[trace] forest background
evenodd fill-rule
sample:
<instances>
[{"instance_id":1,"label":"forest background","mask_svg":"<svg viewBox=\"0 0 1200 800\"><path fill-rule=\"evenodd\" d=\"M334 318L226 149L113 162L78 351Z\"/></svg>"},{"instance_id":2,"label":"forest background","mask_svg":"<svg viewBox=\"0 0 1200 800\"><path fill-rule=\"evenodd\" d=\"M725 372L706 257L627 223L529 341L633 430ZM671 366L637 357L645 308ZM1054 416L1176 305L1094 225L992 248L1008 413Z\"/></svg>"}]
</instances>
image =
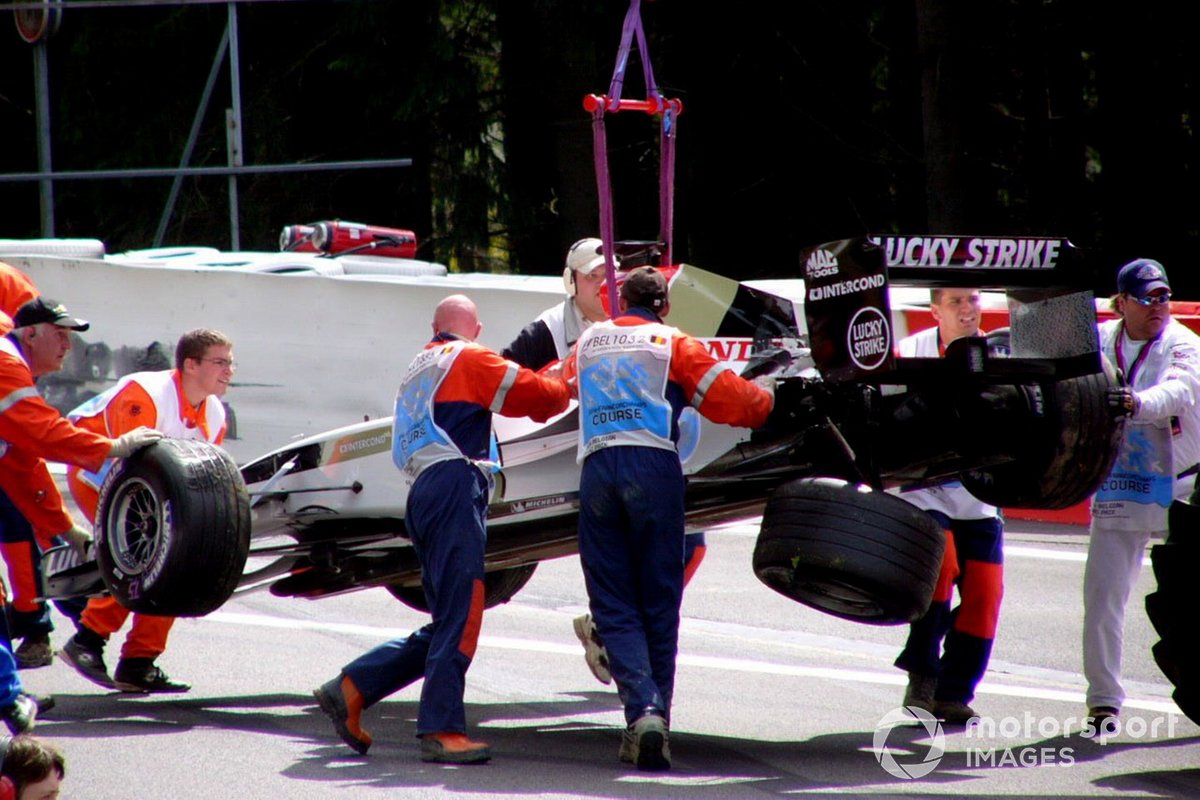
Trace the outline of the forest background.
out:
<instances>
[{"instance_id":1,"label":"forest background","mask_svg":"<svg viewBox=\"0 0 1200 800\"><path fill-rule=\"evenodd\" d=\"M717 5L660 0L641 4L654 74L665 96L681 98L676 176L675 253L678 259L736 278L797 276L801 247L867 233L1066 236L1095 259L1097 292L1110 293L1116 268L1130 257L1156 257L1168 267L1177 298L1200 298L1200 276L1191 263L1200 229L1195 120L1198 54L1187 4L1147 0L1128 6L1072 0L856 0ZM275 250L282 226L336 218L416 230L421 256L458 270L554 274L569 243L599 230L591 125L581 99L608 91L627 4L624 0L262 0L236 3L245 164L412 158L409 168L238 177L241 246ZM45 41L54 170L177 167L229 14L226 3L67 2L58 32ZM152 245L171 179L66 180L55 184L55 235L103 239L110 252ZM608 121L617 239L658 239L658 126L643 114L618 114ZM34 47L0 24L0 175L38 171ZM162 244L230 246L226 177L186 178ZM37 183L0 181L0 238L42 236ZM192 166L226 165L225 115L231 96L226 58L191 161ZM635 54L629 63L624 97L645 97L641 63Z\"/></svg>"}]
</instances>

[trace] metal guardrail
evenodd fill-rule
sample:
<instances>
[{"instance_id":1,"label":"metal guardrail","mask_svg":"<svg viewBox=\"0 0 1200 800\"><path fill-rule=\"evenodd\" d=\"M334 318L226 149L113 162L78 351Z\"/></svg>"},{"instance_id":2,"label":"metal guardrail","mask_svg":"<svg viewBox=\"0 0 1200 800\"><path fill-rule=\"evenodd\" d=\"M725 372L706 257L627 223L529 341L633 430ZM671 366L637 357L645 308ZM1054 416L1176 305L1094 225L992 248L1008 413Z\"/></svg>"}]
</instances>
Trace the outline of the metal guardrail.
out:
<instances>
[{"instance_id":1,"label":"metal guardrail","mask_svg":"<svg viewBox=\"0 0 1200 800\"><path fill-rule=\"evenodd\" d=\"M49 118L49 84L46 40L57 30L65 5L59 0L44 2L30 1L0 4L0 9L12 9L18 13L18 29L26 36L20 21L37 34L27 38L33 49L37 114L39 171L0 174L0 183L35 182L39 184L43 238L55 237L54 183L58 181L154 178L174 178L156 232L153 247L161 247L178 196L181 178L225 176L228 180L231 250L240 250L240 217L236 179L240 175L293 173L366 169L408 168L412 166L412 158L367 159L346 161L251 165L242 164L242 129L237 4L249 0L203 0L204 4L224 3L228 8L228 21L217 48L179 164L175 167L126 168L95 170L54 170L51 165ZM228 164L223 166L188 166L219 74L228 57L232 108L226 109L225 124ZM106 0L100 3L75 2L73 8L178 5L194 4L199 0ZM292 2L296 0L273 0L277 2Z\"/></svg>"}]
</instances>

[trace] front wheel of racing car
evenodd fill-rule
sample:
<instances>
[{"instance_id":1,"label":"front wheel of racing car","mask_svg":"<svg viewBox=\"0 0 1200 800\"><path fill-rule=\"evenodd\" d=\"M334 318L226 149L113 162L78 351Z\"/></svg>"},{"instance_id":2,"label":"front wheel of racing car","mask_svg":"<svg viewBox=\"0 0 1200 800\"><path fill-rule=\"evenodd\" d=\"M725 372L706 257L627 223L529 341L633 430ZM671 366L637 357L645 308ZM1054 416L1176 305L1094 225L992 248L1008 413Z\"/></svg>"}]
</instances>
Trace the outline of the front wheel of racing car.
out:
<instances>
[{"instance_id":1,"label":"front wheel of racing car","mask_svg":"<svg viewBox=\"0 0 1200 800\"><path fill-rule=\"evenodd\" d=\"M235 461L222 449L207 442L165 438L115 463L101 487L96 517L96 557L107 589L123 606L135 612L171 616L201 616L218 608L235 591L246 563L250 538L250 499Z\"/></svg>"},{"instance_id":2,"label":"front wheel of racing car","mask_svg":"<svg viewBox=\"0 0 1200 800\"><path fill-rule=\"evenodd\" d=\"M1086 500L1109 473L1115 461L1124 428L1124 417L1114 417L1107 405L1107 391L1120 385L1117 372L1105 357L1102 372L1029 387L1031 408L1041 405L1041 413L1031 419L1021 419L1015 429L993 432L1020 447L1014 460L995 466L962 472L962 484L972 495L986 503L1000 507L1064 509Z\"/></svg>"},{"instance_id":3,"label":"front wheel of racing car","mask_svg":"<svg viewBox=\"0 0 1200 800\"><path fill-rule=\"evenodd\" d=\"M534 563L488 572L484 575L485 597L484 609L489 609L509 601L528 583L538 564ZM388 590L393 596L407 606L417 611L428 613L430 611L422 586L388 585Z\"/></svg>"},{"instance_id":4,"label":"front wheel of racing car","mask_svg":"<svg viewBox=\"0 0 1200 800\"><path fill-rule=\"evenodd\" d=\"M1200 492L1194 491L1187 502L1175 501L1169 511L1169 533L1165 542L1150 547L1150 557L1158 588L1144 599L1147 615L1160 639L1151 649L1154 660L1164 675L1175 688L1172 697L1184 715L1200 725L1200 646L1195 637L1195 621L1200 610L1200 601L1193 584L1200 562L1200 539L1195 532L1200 522Z\"/></svg>"},{"instance_id":5,"label":"front wheel of racing car","mask_svg":"<svg viewBox=\"0 0 1200 800\"><path fill-rule=\"evenodd\" d=\"M763 583L787 597L840 618L874 624L897 624L915 621L928 609L939 573L945 544L945 533L931 516L898 497L837 478L801 479L781 486L768 500L753 557L754 572Z\"/></svg>"}]
</instances>

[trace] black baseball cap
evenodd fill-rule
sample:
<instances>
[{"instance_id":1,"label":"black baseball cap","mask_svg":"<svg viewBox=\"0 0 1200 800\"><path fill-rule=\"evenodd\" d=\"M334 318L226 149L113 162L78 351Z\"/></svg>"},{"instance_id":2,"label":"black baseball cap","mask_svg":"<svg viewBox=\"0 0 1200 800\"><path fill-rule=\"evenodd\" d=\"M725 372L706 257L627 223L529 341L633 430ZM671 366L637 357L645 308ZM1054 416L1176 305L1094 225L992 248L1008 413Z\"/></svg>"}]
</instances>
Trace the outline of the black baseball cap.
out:
<instances>
[{"instance_id":1,"label":"black baseball cap","mask_svg":"<svg viewBox=\"0 0 1200 800\"><path fill-rule=\"evenodd\" d=\"M620 295L626 302L629 307L639 307L659 313L665 306L668 299L668 286L665 276L652 266L643 266L630 271L620 286Z\"/></svg>"},{"instance_id":2,"label":"black baseball cap","mask_svg":"<svg viewBox=\"0 0 1200 800\"><path fill-rule=\"evenodd\" d=\"M1154 291L1161 289L1171 291L1165 269L1160 262L1150 259L1140 258L1125 264L1119 271L1117 282L1119 293L1126 294L1136 298L1144 298Z\"/></svg>"},{"instance_id":3,"label":"black baseball cap","mask_svg":"<svg viewBox=\"0 0 1200 800\"><path fill-rule=\"evenodd\" d=\"M16 313L13 318L15 328L26 327L41 323L50 323L54 325L79 331L89 330L90 322L73 318L66 309L65 305L44 297L39 297L24 304Z\"/></svg>"}]
</instances>

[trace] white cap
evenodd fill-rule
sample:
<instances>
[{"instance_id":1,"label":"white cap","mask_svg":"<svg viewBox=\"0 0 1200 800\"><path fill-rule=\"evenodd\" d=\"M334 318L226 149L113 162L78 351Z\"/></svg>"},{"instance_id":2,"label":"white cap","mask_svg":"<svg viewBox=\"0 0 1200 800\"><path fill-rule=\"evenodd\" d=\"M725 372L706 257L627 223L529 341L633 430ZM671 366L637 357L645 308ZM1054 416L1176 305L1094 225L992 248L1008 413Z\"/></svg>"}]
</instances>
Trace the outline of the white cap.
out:
<instances>
[{"instance_id":1,"label":"white cap","mask_svg":"<svg viewBox=\"0 0 1200 800\"><path fill-rule=\"evenodd\" d=\"M574 297L576 293L574 273L578 272L587 275L605 264L602 240L597 238L585 238L574 243L568 251L563 272L563 283L568 297ZM619 267L620 263L619 259L614 256L613 261L614 267Z\"/></svg>"},{"instance_id":2,"label":"white cap","mask_svg":"<svg viewBox=\"0 0 1200 800\"><path fill-rule=\"evenodd\" d=\"M594 238L586 238L578 241L572 245L568 252L565 264L565 269L587 274L591 273L595 269L605 264L602 239ZM614 266L618 263L614 258Z\"/></svg>"}]
</instances>

